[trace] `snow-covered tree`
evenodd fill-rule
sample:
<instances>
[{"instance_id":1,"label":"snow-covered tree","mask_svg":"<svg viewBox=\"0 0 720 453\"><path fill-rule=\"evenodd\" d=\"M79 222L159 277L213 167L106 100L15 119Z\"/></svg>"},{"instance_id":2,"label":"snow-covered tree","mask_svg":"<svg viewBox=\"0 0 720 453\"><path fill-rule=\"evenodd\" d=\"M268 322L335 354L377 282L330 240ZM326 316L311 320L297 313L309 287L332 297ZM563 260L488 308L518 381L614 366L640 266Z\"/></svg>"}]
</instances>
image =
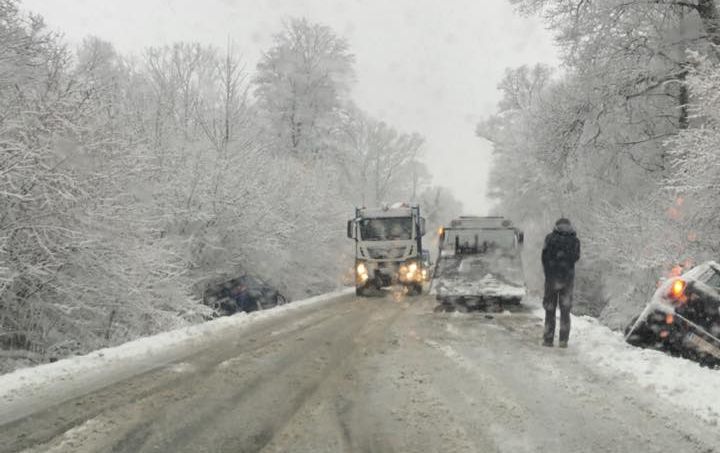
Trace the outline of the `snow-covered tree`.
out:
<instances>
[{"instance_id":1,"label":"snow-covered tree","mask_svg":"<svg viewBox=\"0 0 720 453\"><path fill-rule=\"evenodd\" d=\"M579 296L598 309L608 300L602 294L607 287L644 288L631 299L643 301L654 288L651 276L687 257L686 235L669 212L687 211L694 201L677 197L665 190L677 167L673 136L692 134L698 120L687 110L690 99L686 79L694 64L688 51L716 60L714 41L718 39L715 21L717 9L714 1L640 1L610 0L601 2L546 0L512 0L523 12L540 13L554 32L563 57L564 70L556 75L540 68L511 70L500 85L503 95L498 114L479 125L478 134L494 142L495 158L491 179L491 194L498 198L498 210L516 217L527 230L530 275L540 275L536 253L542 238L559 215L569 216L576 224L585 243L580 275ZM668 247L653 246L664 242Z\"/></svg>"},{"instance_id":2,"label":"snow-covered tree","mask_svg":"<svg viewBox=\"0 0 720 453\"><path fill-rule=\"evenodd\" d=\"M293 19L264 58L255 77L229 47L223 51L196 43L180 43L149 49L139 58L126 58L103 40L88 36L74 52L46 28L41 18L23 13L15 0L0 0L0 287L0 359L5 349L14 349L34 361L92 349L203 319L212 313L197 300L205 284L248 272L268 280L292 298L329 290L339 284L345 265L352 265L344 227L359 194L370 189L383 196L419 194L428 179L417 159L422 138L399 133L389 126L369 119L380 131L371 137L378 144L369 151L353 149L343 119L353 108L345 98L352 75L352 58L345 43L327 27ZM371 152L375 178L360 185L340 169L356 174L355 164Z\"/></svg>"},{"instance_id":3,"label":"snow-covered tree","mask_svg":"<svg viewBox=\"0 0 720 453\"><path fill-rule=\"evenodd\" d=\"M292 19L286 23L283 31L275 36L275 44L263 56L257 67L255 95L258 99L259 108L268 122L270 134L276 138L280 148L298 154L314 153L323 149L325 133L331 129L336 114L347 94L353 75L352 65L355 59L349 51L347 42L327 26L311 23L305 19Z\"/></svg>"},{"instance_id":4,"label":"snow-covered tree","mask_svg":"<svg viewBox=\"0 0 720 453\"><path fill-rule=\"evenodd\" d=\"M353 183L352 187L357 196L353 197L359 205L371 205L378 206L382 203L397 200L405 200L414 201L422 190L429 177L427 170L419 160L425 140L417 133L409 134L400 133L386 123L370 117L354 107L344 112L338 135L340 146L344 151L340 164Z\"/></svg>"},{"instance_id":5,"label":"snow-covered tree","mask_svg":"<svg viewBox=\"0 0 720 453\"><path fill-rule=\"evenodd\" d=\"M720 144L720 64L714 59L692 52L690 58L693 64L689 71L687 81L692 101L688 108L692 120L698 126L684 130L668 141L670 158L672 159L672 174L667 183L667 188L677 200L682 200L681 204L676 204L669 217L682 231L680 239L687 249L687 253L699 260L706 259L715 259L720 251L720 229L716 214L720 207L717 196L720 185L720 157L718 151Z\"/></svg>"}]
</instances>

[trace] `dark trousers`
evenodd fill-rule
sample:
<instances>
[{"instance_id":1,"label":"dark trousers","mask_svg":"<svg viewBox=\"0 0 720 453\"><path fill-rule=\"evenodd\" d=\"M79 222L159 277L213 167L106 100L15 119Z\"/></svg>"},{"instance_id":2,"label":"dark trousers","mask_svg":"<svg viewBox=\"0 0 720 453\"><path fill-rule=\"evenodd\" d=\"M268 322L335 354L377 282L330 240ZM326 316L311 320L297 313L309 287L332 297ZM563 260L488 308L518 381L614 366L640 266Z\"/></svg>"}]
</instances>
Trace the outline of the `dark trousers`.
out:
<instances>
[{"instance_id":1,"label":"dark trousers","mask_svg":"<svg viewBox=\"0 0 720 453\"><path fill-rule=\"evenodd\" d=\"M547 343L552 343L554 338L556 319L556 308L559 304L560 310L560 323L559 340L562 342L568 342L571 324L570 312L573 300L573 290L574 284L573 280L569 280L565 281L546 278L545 285L545 291L543 301L543 307L545 310L545 316L544 341Z\"/></svg>"}]
</instances>

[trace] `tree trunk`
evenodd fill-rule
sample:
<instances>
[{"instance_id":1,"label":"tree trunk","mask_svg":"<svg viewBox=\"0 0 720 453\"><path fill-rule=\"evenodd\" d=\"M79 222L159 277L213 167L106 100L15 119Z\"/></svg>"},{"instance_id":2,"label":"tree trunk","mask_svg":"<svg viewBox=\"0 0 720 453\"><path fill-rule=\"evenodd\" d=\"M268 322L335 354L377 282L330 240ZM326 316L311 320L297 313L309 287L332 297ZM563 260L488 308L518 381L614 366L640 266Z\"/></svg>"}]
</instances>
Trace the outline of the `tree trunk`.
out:
<instances>
[{"instance_id":1,"label":"tree trunk","mask_svg":"<svg viewBox=\"0 0 720 453\"><path fill-rule=\"evenodd\" d=\"M678 102L679 102L680 112L678 125L679 129L688 129L689 125L688 110L689 95L688 88L685 82L687 71L683 71L679 77L680 84Z\"/></svg>"}]
</instances>

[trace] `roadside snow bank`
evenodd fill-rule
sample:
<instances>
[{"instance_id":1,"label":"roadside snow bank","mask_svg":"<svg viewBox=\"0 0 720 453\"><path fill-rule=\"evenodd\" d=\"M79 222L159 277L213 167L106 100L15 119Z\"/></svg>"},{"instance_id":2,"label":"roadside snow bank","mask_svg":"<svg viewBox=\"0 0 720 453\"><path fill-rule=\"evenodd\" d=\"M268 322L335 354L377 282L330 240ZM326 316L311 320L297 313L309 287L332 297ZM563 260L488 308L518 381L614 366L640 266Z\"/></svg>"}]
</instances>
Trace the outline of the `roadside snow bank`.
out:
<instances>
[{"instance_id":1,"label":"roadside snow bank","mask_svg":"<svg viewBox=\"0 0 720 453\"><path fill-rule=\"evenodd\" d=\"M696 363L685 359L673 357L661 352L633 347L626 343L620 333L609 329L594 318L585 316L572 318L571 348L576 349L580 360L612 377L619 374L637 381L641 386L651 389L660 397L678 406L682 406L712 425L717 425L720 420L720 371L701 367ZM540 310L536 313L541 317L545 314Z\"/></svg>"},{"instance_id":2,"label":"roadside snow bank","mask_svg":"<svg viewBox=\"0 0 720 453\"><path fill-rule=\"evenodd\" d=\"M36 411L90 392L183 358L207 345L209 341L220 338L229 330L235 330L251 322L273 317L319 303L328 302L345 295L353 293L354 287L294 302L267 310L249 314L241 313L139 339L114 347L98 350L86 355L67 358L56 362L22 369L0 376L0 425L19 419Z\"/></svg>"}]
</instances>

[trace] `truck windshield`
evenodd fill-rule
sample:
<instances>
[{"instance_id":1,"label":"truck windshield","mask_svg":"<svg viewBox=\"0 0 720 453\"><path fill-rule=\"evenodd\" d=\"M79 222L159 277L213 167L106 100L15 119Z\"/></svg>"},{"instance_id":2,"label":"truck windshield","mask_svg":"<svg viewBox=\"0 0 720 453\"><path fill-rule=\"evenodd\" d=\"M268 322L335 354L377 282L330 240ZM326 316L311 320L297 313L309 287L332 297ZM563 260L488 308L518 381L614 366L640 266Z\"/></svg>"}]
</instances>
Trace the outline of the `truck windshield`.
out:
<instances>
[{"instance_id":1,"label":"truck windshield","mask_svg":"<svg viewBox=\"0 0 720 453\"><path fill-rule=\"evenodd\" d=\"M367 241L394 240L405 240L412 239L412 234L413 230L411 217L405 217L403 218L374 218L362 219L360 222L360 229L361 239Z\"/></svg>"}]
</instances>

